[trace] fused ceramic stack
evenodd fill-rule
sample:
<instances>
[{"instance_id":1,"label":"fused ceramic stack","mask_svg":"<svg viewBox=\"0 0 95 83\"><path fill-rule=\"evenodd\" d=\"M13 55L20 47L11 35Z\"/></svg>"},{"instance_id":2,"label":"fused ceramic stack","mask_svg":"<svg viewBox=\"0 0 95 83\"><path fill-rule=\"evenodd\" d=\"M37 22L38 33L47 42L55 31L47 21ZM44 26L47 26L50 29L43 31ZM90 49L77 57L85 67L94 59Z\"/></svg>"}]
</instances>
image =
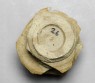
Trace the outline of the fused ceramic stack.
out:
<instances>
[{"instance_id":1,"label":"fused ceramic stack","mask_svg":"<svg viewBox=\"0 0 95 83\"><path fill-rule=\"evenodd\" d=\"M58 11L56 11L46 8L45 8L36 13L35 15L32 19L27 25L19 38L16 45L18 54L23 65L33 74L40 74L38 75L47 74L58 74L58 75L63 73L70 69L72 66L80 51L82 47L82 45L80 41L79 32L80 34L80 28L75 20L68 16L62 12Z\"/></svg>"}]
</instances>

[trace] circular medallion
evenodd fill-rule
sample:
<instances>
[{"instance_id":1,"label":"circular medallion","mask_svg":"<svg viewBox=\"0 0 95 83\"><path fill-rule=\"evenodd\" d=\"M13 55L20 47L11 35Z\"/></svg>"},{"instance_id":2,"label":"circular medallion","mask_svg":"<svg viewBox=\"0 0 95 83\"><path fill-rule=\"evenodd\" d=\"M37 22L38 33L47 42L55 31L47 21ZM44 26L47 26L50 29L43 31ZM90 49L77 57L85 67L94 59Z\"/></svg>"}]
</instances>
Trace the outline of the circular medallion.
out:
<instances>
[{"instance_id":1,"label":"circular medallion","mask_svg":"<svg viewBox=\"0 0 95 83\"><path fill-rule=\"evenodd\" d=\"M49 13L44 14L46 13L37 14L33 20L32 25L27 36L28 38L28 43L30 50L30 52L38 58L44 61L47 61L48 60L52 62L55 58L56 60L61 58L62 59L67 56L65 55L67 54L71 51L73 50L74 42L75 39L73 30L71 26L65 18L60 15L51 13L52 12L47 12ZM40 18L39 16L40 14Z\"/></svg>"}]
</instances>

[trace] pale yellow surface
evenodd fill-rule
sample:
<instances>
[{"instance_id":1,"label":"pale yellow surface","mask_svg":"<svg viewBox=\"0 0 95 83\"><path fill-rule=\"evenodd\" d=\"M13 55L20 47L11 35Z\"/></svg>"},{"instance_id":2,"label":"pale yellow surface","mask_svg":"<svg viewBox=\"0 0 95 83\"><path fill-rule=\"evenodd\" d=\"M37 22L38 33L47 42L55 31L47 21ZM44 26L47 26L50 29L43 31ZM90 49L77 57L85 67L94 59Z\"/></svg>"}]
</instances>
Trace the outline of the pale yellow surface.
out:
<instances>
[{"instance_id":1,"label":"pale yellow surface","mask_svg":"<svg viewBox=\"0 0 95 83\"><path fill-rule=\"evenodd\" d=\"M34 17L26 27L22 34L19 38L17 42L17 49L20 59L22 63L31 73L36 74L42 74L53 68L54 69L58 71L60 72L58 73L63 73L70 69L72 66L80 51L82 47L82 45L80 41L79 35L80 31L80 28L75 20L69 17L65 14L62 12L56 11L52 11L47 8L43 8L45 9L40 10ZM56 72L55 73L56 75Z\"/></svg>"}]
</instances>

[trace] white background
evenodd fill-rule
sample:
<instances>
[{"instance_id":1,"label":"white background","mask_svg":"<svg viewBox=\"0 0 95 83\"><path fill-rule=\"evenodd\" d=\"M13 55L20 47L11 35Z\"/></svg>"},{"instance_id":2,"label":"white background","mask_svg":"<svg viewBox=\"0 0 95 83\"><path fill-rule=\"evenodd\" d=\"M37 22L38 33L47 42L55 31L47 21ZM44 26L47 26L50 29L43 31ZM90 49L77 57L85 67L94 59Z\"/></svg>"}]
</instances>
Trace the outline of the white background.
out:
<instances>
[{"instance_id":1,"label":"white background","mask_svg":"<svg viewBox=\"0 0 95 83\"><path fill-rule=\"evenodd\" d=\"M95 83L95 0L0 0L0 83ZM63 77L57 76L46 76L48 75L40 76L36 76L29 73L21 64L18 56L16 50L16 42L21 33L25 26L37 11L45 7L51 7L54 9L56 9L62 11L66 13L70 16L76 19L81 28L81 34L80 32L82 42L84 46L76 62L71 70L67 73L62 76Z\"/></svg>"}]
</instances>

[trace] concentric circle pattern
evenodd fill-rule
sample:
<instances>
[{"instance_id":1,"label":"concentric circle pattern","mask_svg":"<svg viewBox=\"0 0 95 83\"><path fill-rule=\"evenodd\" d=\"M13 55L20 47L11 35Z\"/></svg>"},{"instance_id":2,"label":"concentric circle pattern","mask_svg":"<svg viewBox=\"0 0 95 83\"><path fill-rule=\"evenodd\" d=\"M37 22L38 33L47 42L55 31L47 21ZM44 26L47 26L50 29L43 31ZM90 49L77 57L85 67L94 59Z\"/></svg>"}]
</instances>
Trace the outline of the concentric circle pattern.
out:
<instances>
[{"instance_id":1,"label":"concentric circle pattern","mask_svg":"<svg viewBox=\"0 0 95 83\"><path fill-rule=\"evenodd\" d=\"M65 72L71 68L73 63L75 59L79 53L81 48L82 48L82 44L81 44L79 36L80 30L79 25L78 27L77 22L73 19L69 17L65 14L61 12L57 11L52 11L47 8L40 10L33 18L30 22L26 27L22 34L17 42L17 49L20 59L25 67L32 73L37 74L50 73L50 71L51 69L55 70L51 72L54 74L60 74Z\"/></svg>"}]
</instances>

